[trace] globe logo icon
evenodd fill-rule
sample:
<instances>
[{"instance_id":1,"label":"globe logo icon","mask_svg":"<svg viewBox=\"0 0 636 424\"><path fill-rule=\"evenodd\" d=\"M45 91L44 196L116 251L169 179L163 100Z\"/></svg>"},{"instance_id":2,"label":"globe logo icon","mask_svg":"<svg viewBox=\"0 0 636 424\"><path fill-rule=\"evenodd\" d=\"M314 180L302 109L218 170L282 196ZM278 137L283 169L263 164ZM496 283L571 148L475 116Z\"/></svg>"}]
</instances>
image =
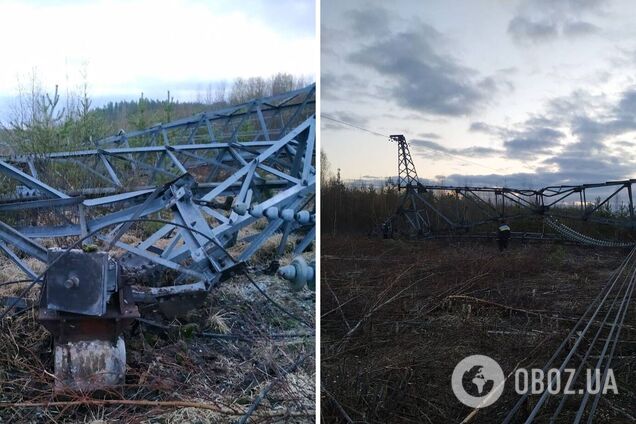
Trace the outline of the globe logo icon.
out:
<instances>
[{"instance_id":1,"label":"globe logo icon","mask_svg":"<svg viewBox=\"0 0 636 424\"><path fill-rule=\"evenodd\" d=\"M494 386L494 380L484 375L483 366L476 365L462 375L462 382L464 390L471 395L480 397L488 394Z\"/></svg>"},{"instance_id":2,"label":"globe logo icon","mask_svg":"<svg viewBox=\"0 0 636 424\"><path fill-rule=\"evenodd\" d=\"M452 385L453 391L460 402L470 407L477 408L487 407L496 401L501 395L503 391L505 378L503 371L497 362L488 356L482 355L473 355L463 359L458 363L453 372L452 379Z\"/></svg>"}]
</instances>

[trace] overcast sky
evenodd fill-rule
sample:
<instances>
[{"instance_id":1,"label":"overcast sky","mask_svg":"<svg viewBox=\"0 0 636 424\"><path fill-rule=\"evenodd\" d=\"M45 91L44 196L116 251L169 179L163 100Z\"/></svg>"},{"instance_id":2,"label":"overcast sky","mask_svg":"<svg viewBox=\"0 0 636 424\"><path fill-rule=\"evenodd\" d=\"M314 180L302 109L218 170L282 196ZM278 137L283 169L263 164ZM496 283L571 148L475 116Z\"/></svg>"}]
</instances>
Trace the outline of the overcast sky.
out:
<instances>
[{"instance_id":1,"label":"overcast sky","mask_svg":"<svg viewBox=\"0 0 636 424\"><path fill-rule=\"evenodd\" d=\"M478 184L537 187L553 184L582 183L636 177L636 5L630 1L563 0L479 1L394 1L386 8L386 2L322 0L321 49L322 113L385 134L403 133L410 142L419 177L454 184ZM334 169L339 168L344 179L394 176L397 172L397 147L384 139L322 119L322 145Z\"/></svg>"},{"instance_id":2,"label":"overcast sky","mask_svg":"<svg viewBox=\"0 0 636 424\"><path fill-rule=\"evenodd\" d=\"M6 113L7 99L16 94L19 79L23 84L34 68L44 87L52 90L56 83L65 88L81 83L81 71L86 70L90 94L98 98L136 98L142 91L149 97L164 97L169 88L177 99L190 99L196 96L196 91L222 80L231 81L237 77L270 76L281 71L314 79L316 74L315 5L314 0L216 0L212 1L200 0L155 1L149 0L92 1L70 0L12 1L0 0L0 35L2 54L0 72L0 110Z\"/></svg>"}]
</instances>

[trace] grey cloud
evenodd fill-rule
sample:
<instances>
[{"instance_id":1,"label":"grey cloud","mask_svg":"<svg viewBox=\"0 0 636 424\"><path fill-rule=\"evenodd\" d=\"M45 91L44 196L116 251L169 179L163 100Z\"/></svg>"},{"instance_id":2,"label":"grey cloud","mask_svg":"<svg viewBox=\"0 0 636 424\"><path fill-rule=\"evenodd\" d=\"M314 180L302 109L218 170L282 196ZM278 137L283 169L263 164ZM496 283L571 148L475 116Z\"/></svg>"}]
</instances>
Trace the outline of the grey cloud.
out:
<instances>
[{"instance_id":1,"label":"grey cloud","mask_svg":"<svg viewBox=\"0 0 636 424\"><path fill-rule=\"evenodd\" d=\"M592 170L591 172L567 172L515 173L505 175L499 174L478 175L470 174L452 174L445 177L446 184L451 185L494 186L503 186L522 189L536 189L554 185L572 185L610 180L615 179L615 174L604 175L596 173Z\"/></svg>"},{"instance_id":2,"label":"grey cloud","mask_svg":"<svg viewBox=\"0 0 636 424\"><path fill-rule=\"evenodd\" d=\"M353 128L343 125L328 119L322 119L321 122L321 130L324 131L328 130L335 131L353 130Z\"/></svg>"},{"instance_id":3,"label":"grey cloud","mask_svg":"<svg viewBox=\"0 0 636 424\"><path fill-rule=\"evenodd\" d=\"M363 126L367 124L368 118L353 112L347 111L335 111L331 112L326 112L325 115L351 124L359 126Z\"/></svg>"},{"instance_id":4,"label":"grey cloud","mask_svg":"<svg viewBox=\"0 0 636 424\"><path fill-rule=\"evenodd\" d=\"M416 139L412 139L408 143L417 150L423 151L430 156L430 151L432 150L441 154L447 153L453 155L472 157L487 157L498 156L505 152L501 150L480 146L473 146L466 148L451 148L444 146L441 144L430 140Z\"/></svg>"},{"instance_id":5,"label":"grey cloud","mask_svg":"<svg viewBox=\"0 0 636 424\"><path fill-rule=\"evenodd\" d=\"M382 8L372 6L347 11L346 14L350 19L351 24L350 27L356 36L376 36L387 33L390 29L388 24L391 16L387 10Z\"/></svg>"},{"instance_id":6,"label":"grey cloud","mask_svg":"<svg viewBox=\"0 0 636 424\"><path fill-rule=\"evenodd\" d=\"M534 154L548 153L554 148L558 146L565 135L562 132L548 128L536 127L531 127L520 132L513 132L514 136L504 141L504 146L509 156L517 156L521 157Z\"/></svg>"},{"instance_id":7,"label":"grey cloud","mask_svg":"<svg viewBox=\"0 0 636 424\"><path fill-rule=\"evenodd\" d=\"M570 37L575 37L587 35L599 32L600 28L597 26L588 22L582 21L577 21L575 22L570 22L566 23L563 27L563 35Z\"/></svg>"},{"instance_id":8,"label":"grey cloud","mask_svg":"<svg viewBox=\"0 0 636 424\"><path fill-rule=\"evenodd\" d=\"M507 31L516 42L524 44L529 43L539 43L552 41L561 37L574 38L591 35L600 32L600 28L594 24L581 18L585 16L595 16L602 11L605 3L599 0L526 0L519 8L519 13L509 21Z\"/></svg>"},{"instance_id":9,"label":"grey cloud","mask_svg":"<svg viewBox=\"0 0 636 424\"><path fill-rule=\"evenodd\" d=\"M439 139L440 137L438 134L434 133L419 133L418 136L425 139Z\"/></svg>"},{"instance_id":10,"label":"grey cloud","mask_svg":"<svg viewBox=\"0 0 636 424\"><path fill-rule=\"evenodd\" d=\"M605 97L592 98L580 92L573 93L570 99L561 99L551 103L550 108L555 120L560 120L568 125L572 134L577 139L575 143L567 144L559 154L544 160L543 165L548 166L557 166L559 171L558 175L567 181L568 178L577 180L577 182L591 182L625 178L633 175L634 167L633 155L622 153L607 143L609 138L636 130L636 88L627 88L623 93L620 99L615 104L609 103ZM615 143L619 146L627 147L624 141ZM554 107L555 103L561 105L569 105L569 107ZM593 115L586 112L588 110L595 110Z\"/></svg>"},{"instance_id":11,"label":"grey cloud","mask_svg":"<svg viewBox=\"0 0 636 424\"><path fill-rule=\"evenodd\" d=\"M633 148L636 143L634 142L622 140L620 140L615 142L615 144L616 144L623 147Z\"/></svg>"},{"instance_id":12,"label":"grey cloud","mask_svg":"<svg viewBox=\"0 0 636 424\"><path fill-rule=\"evenodd\" d=\"M483 122L472 122L469 128L469 131L476 132L480 132L492 135L498 135L501 133L501 129L497 127L487 124Z\"/></svg>"},{"instance_id":13,"label":"grey cloud","mask_svg":"<svg viewBox=\"0 0 636 424\"><path fill-rule=\"evenodd\" d=\"M608 2L604 0L532 0L527 1L527 5L533 8L537 8L546 12L547 13L578 16L584 12L593 12L601 10L604 5Z\"/></svg>"},{"instance_id":14,"label":"grey cloud","mask_svg":"<svg viewBox=\"0 0 636 424\"><path fill-rule=\"evenodd\" d=\"M503 143L506 153L508 157L522 160L534 154L543 154L550 153L554 148L560 146L565 134L546 125L553 122L545 117L532 117L524 122L519 129L511 129L490 125L483 122L472 122L468 130L475 132L481 132L499 138Z\"/></svg>"},{"instance_id":15,"label":"grey cloud","mask_svg":"<svg viewBox=\"0 0 636 424\"><path fill-rule=\"evenodd\" d=\"M436 46L441 43L441 36L435 29L421 22L415 29L395 34L390 34L383 38L371 42L348 57L353 62L373 69L390 80L386 95L399 99L402 104L419 112L450 116L457 116L471 113L480 104L492 96L493 82L486 79L476 80L477 72L460 65L452 58L439 53Z\"/></svg>"},{"instance_id":16,"label":"grey cloud","mask_svg":"<svg viewBox=\"0 0 636 424\"><path fill-rule=\"evenodd\" d=\"M521 42L529 41L532 42L540 42L555 39L558 35L557 27L556 24L549 22L533 21L527 18L520 16L515 16L509 23L507 31L516 41Z\"/></svg>"},{"instance_id":17,"label":"grey cloud","mask_svg":"<svg viewBox=\"0 0 636 424\"><path fill-rule=\"evenodd\" d=\"M636 88L630 88L624 92L619 102L616 106L614 110L617 115L624 117L628 117L632 118L636 116Z\"/></svg>"},{"instance_id":18,"label":"grey cloud","mask_svg":"<svg viewBox=\"0 0 636 424\"><path fill-rule=\"evenodd\" d=\"M339 74L332 73L327 71L323 71L320 76L321 80L321 98L324 99L334 100L355 98L359 98L364 96L368 96L366 82L357 76L349 73Z\"/></svg>"},{"instance_id":19,"label":"grey cloud","mask_svg":"<svg viewBox=\"0 0 636 424\"><path fill-rule=\"evenodd\" d=\"M610 155L602 152L594 155L590 154L563 154L549 159L544 162L547 165L554 165L558 166L559 171L554 173L554 176L558 176L561 180L561 184L574 183L588 183L622 179L630 175L633 169L633 164L621 157Z\"/></svg>"}]
</instances>

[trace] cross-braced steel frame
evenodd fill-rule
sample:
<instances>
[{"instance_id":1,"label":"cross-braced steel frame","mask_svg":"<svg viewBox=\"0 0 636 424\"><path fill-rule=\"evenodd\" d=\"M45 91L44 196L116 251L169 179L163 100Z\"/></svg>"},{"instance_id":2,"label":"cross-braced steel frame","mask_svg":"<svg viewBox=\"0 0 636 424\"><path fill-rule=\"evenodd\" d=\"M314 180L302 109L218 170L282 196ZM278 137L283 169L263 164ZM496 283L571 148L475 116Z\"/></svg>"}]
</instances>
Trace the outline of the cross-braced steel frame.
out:
<instances>
[{"instance_id":1,"label":"cross-braced steel frame","mask_svg":"<svg viewBox=\"0 0 636 424\"><path fill-rule=\"evenodd\" d=\"M505 220L516 220L533 217L538 217L563 238L583 243L604 246L616 246L625 244L591 238L569 228L564 222L574 221L591 222L632 229L636 227L632 186L636 180L612 181L601 183L574 185L551 186L535 190L503 187L492 187L425 185L420 182L410 155L408 142L402 135L393 135L390 139L398 144L398 190L404 191L394 215L388 218L384 225L384 232L400 232L422 237L449 233L458 234L466 233L479 227ZM620 207L610 212L611 202L620 202Z\"/></svg>"},{"instance_id":2,"label":"cross-braced steel frame","mask_svg":"<svg viewBox=\"0 0 636 424\"><path fill-rule=\"evenodd\" d=\"M157 297L208 290L221 280L230 276L269 240L275 238L279 255L288 245L293 233L297 234L294 252L305 251L315 238L315 84L303 89L151 127L145 130L119 134L95 142L92 149L0 158L2 201L0 205L0 250L32 279L38 274L28 265L28 257L46 263L47 257L44 246L79 237L102 240L108 247L116 247L128 253L120 258L121 266L147 283L157 276L156 270L174 270L177 276L168 287L136 287L135 298L139 301L155 301ZM136 224L153 220L152 231L137 242L126 236Z\"/></svg>"}]
</instances>

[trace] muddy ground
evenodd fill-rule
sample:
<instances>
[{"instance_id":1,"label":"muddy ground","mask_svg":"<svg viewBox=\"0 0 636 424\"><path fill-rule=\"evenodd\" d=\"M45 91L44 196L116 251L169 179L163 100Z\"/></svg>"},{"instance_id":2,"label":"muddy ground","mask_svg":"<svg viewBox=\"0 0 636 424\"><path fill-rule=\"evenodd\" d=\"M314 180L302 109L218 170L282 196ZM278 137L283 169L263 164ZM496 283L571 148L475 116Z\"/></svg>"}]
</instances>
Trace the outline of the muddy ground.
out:
<instances>
[{"instance_id":1,"label":"muddy ground","mask_svg":"<svg viewBox=\"0 0 636 424\"><path fill-rule=\"evenodd\" d=\"M522 245L514 243L503 255L498 252L494 243L431 241L424 242L374 239L366 237L322 237L321 285L322 422L418 422L441 423L460 422L473 411L459 402L452 392L450 381L453 368L464 357L475 354L487 355L498 361L506 375L518 367L542 367L627 253L623 250L604 250L562 245ZM618 383L619 395L609 395L600 403L595 419L597 423L631 422L636 412L636 301L632 303L612 367ZM471 422L500 422L518 398L511 384L507 384L502 397L494 404L478 413ZM559 422L571 422L574 405L569 403ZM537 422L545 422L547 417L539 416Z\"/></svg>"},{"instance_id":2,"label":"muddy ground","mask_svg":"<svg viewBox=\"0 0 636 424\"><path fill-rule=\"evenodd\" d=\"M237 422L264 389L270 388L248 422L273 423L313 422L315 414L315 354L314 328L315 293L305 289L300 292L290 292L287 282L275 276L254 273L253 277L259 286L282 306L309 326L282 313L243 276L224 282L210 294L204 306L179 319L169 319L142 309L142 315L163 327L137 322L125 334L128 367L125 386L108 393L54 395L53 390L53 375L52 338L35 320L35 311L30 308L0 323L0 422L169 423L224 423ZM21 275L8 262L0 262L0 281L9 281ZM0 287L0 295L12 295L20 292L21 285ZM40 405L53 401L71 402L54 406ZM37 288L29 296L35 300L38 296Z\"/></svg>"}]
</instances>

